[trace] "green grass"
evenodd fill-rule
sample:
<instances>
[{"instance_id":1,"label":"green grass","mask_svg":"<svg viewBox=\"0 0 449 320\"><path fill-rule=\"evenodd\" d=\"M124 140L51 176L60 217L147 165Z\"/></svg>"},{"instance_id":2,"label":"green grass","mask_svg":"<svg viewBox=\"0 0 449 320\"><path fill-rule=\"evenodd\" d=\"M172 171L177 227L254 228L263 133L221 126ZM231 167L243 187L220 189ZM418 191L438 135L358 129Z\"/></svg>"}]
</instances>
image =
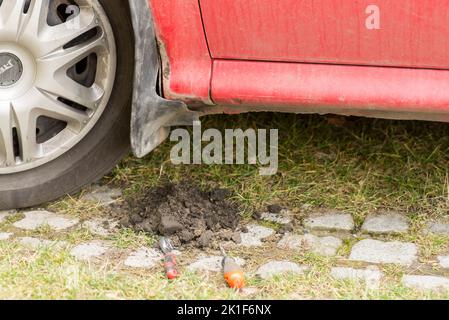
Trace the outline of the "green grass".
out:
<instances>
[{"instance_id":1,"label":"green grass","mask_svg":"<svg viewBox=\"0 0 449 320\"><path fill-rule=\"evenodd\" d=\"M364 283L355 281L337 281L330 277L328 273L332 261L310 255L293 257L293 261L312 265L311 270L302 275L287 275L277 276L267 280L261 280L249 273L247 277L248 286L257 290L251 295L237 292L226 287L220 274L203 274L184 272L176 282L168 282L159 271L124 272L113 261L97 265L77 262L64 250L56 251L49 249L42 249L38 251L30 251L12 242L0 244L0 299L199 299L362 299L449 299L449 293L429 293L419 292L405 288L400 284L399 277L401 270L385 269L387 277L381 284L378 290L368 289Z\"/></svg>"},{"instance_id":2,"label":"green grass","mask_svg":"<svg viewBox=\"0 0 449 320\"><path fill-rule=\"evenodd\" d=\"M439 217L446 215L449 209L448 177L449 149L449 125L441 123L394 121L352 118L342 127L330 126L324 117L266 113L235 116L216 116L203 119L203 129L212 128L268 128L279 128L279 173L275 176L259 177L257 166L243 165L197 165L175 166L170 163L169 152L172 144L166 143L149 156L142 160L129 157L120 164L108 180L125 186L129 196L148 186L156 185L166 180L179 181L192 179L203 185L216 185L232 189L239 201L251 207L259 207L275 202L298 208L305 203L318 207L342 209L352 213L360 220L369 212L379 208L397 209L415 219L422 215Z\"/></svg>"},{"instance_id":3,"label":"green grass","mask_svg":"<svg viewBox=\"0 0 449 320\"><path fill-rule=\"evenodd\" d=\"M111 237L114 242L115 247L123 249L132 248L136 249L143 246L150 247L154 245L156 241L155 237L149 235L143 232L135 232L130 229L121 229L116 234Z\"/></svg>"},{"instance_id":4,"label":"green grass","mask_svg":"<svg viewBox=\"0 0 449 320\"><path fill-rule=\"evenodd\" d=\"M248 217L253 210L275 203L287 206L299 215L305 214L304 205L313 211L321 208L342 210L352 213L359 226L367 214L378 209L396 210L412 219L411 233L393 239L416 242L419 247L422 262L433 265L436 255L449 251L449 237L425 235L421 229L430 218L447 219L449 211L449 124L408 121L394 121L351 118L341 126L330 125L325 117L262 113L233 116L213 116L203 119L203 128L240 128L279 129L279 170L276 176L258 176L258 166L195 165L175 166L170 163L169 155L172 144L167 142L144 159L126 157L103 182L124 188L126 197L133 197L149 187L163 184L168 181L193 181L203 186L225 187L233 191L236 199L245 207ZM367 290L365 284L343 281L335 281L329 275L330 268L338 263L338 258L324 258L309 254L298 254L285 257L299 263L312 266L310 272L300 276L284 276L262 281L249 274L248 284L258 291L251 297L226 288L220 275L198 275L184 272L176 284L169 283L160 272L128 271L113 260L101 265L80 263L72 259L66 250L30 252L14 242L0 242L0 298L21 298L156 299L214 299L259 298L316 299L325 298L348 299L408 299L449 298L448 294L419 292L402 287L399 280L404 272L402 268L389 266L381 267L386 276L378 290ZM68 197L49 205L50 209L85 219L91 216L108 213L96 205L82 201L77 197ZM123 230L110 238L116 248L124 250L153 244L155 240L152 236L127 230ZM283 258L282 253L260 249L231 253L252 256L246 267L251 273L260 264L272 257ZM65 240L73 244L94 238L86 230L80 229L67 234L55 235L48 230L41 230L42 234L52 239ZM347 239L338 254L346 256L356 239ZM0 231L8 231L18 216L0 225ZM185 263L191 256L187 252L180 262Z\"/></svg>"}]
</instances>

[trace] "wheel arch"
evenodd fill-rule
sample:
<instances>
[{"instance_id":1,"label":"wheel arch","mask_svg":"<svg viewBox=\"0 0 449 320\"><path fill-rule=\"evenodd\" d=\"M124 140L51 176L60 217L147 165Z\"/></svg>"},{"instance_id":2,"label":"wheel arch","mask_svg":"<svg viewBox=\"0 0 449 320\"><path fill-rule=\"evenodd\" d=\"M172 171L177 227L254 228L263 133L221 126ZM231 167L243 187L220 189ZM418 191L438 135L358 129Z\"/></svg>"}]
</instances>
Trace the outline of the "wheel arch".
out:
<instances>
[{"instance_id":1,"label":"wheel arch","mask_svg":"<svg viewBox=\"0 0 449 320\"><path fill-rule=\"evenodd\" d=\"M131 127L131 145L134 155L140 158L148 154L166 139L169 135L171 126L190 125L199 118L197 113L188 109L185 103L181 101L166 100L158 94L159 77L161 72L161 60L157 43L156 34L152 15L148 0L128 0L129 4L134 34L135 57L134 68L134 83L132 104Z\"/></svg>"}]
</instances>

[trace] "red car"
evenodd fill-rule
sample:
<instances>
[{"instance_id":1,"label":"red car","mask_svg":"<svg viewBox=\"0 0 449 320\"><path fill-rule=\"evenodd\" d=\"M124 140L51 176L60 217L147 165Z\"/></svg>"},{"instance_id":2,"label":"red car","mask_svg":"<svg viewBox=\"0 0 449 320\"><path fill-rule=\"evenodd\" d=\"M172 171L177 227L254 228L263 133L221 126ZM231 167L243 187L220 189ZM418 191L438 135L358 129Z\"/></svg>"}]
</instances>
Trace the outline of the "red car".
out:
<instances>
[{"instance_id":1,"label":"red car","mask_svg":"<svg viewBox=\"0 0 449 320\"><path fill-rule=\"evenodd\" d=\"M216 113L235 113L251 111L273 111L367 116L383 118L449 121L449 0L126 0L0 0L0 209L32 206L75 191L106 173L128 152L130 143L136 156L143 157L165 140L172 125L189 125L201 115Z\"/></svg>"}]
</instances>

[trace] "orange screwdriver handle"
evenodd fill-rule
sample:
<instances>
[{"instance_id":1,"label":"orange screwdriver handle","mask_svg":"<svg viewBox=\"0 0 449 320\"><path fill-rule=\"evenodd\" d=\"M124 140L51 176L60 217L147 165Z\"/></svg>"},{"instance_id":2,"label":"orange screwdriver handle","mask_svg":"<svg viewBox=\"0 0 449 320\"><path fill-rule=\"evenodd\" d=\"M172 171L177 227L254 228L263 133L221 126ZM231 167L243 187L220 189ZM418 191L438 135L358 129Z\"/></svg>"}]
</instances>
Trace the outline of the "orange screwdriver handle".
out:
<instances>
[{"instance_id":1,"label":"orange screwdriver handle","mask_svg":"<svg viewBox=\"0 0 449 320\"><path fill-rule=\"evenodd\" d=\"M169 280L172 280L178 277L179 274L176 267L176 258L175 254L171 253L167 253L165 256L164 266L166 275Z\"/></svg>"},{"instance_id":2,"label":"orange screwdriver handle","mask_svg":"<svg viewBox=\"0 0 449 320\"><path fill-rule=\"evenodd\" d=\"M241 289L245 286L245 282L243 272L228 272L230 273L225 273L224 276L225 280L230 288L237 289Z\"/></svg>"},{"instance_id":3,"label":"orange screwdriver handle","mask_svg":"<svg viewBox=\"0 0 449 320\"><path fill-rule=\"evenodd\" d=\"M236 263L234 259L228 257L224 257L223 262L223 266L224 278L229 287L235 289L242 289L245 285L244 273L243 272L240 266Z\"/></svg>"}]
</instances>

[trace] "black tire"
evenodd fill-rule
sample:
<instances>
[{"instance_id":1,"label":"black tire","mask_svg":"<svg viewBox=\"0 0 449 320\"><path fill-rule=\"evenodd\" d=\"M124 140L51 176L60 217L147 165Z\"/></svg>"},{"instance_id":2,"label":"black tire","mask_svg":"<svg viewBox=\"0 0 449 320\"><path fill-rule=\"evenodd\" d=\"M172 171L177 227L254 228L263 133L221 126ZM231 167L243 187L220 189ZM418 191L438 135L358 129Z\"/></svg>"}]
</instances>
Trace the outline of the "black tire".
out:
<instances>
[{"instance_id":1,"label":"black tire","mask_svg":"<svg viewBox=\"0 0 449 320\"><path fill-rule=\"evenodd\" d=\"M84 186L99 179L110 171L129 151L129 140L133 76L134 54L133 31L129 9L128 0L99 0L109 18L115 36L117 51L117 70L114 86L110 100L100 119L82 141L58 158L40 167L26 171L12 174L0 175L0 210L35 206L78 191Z\"/></svg>"}]
</instances>

